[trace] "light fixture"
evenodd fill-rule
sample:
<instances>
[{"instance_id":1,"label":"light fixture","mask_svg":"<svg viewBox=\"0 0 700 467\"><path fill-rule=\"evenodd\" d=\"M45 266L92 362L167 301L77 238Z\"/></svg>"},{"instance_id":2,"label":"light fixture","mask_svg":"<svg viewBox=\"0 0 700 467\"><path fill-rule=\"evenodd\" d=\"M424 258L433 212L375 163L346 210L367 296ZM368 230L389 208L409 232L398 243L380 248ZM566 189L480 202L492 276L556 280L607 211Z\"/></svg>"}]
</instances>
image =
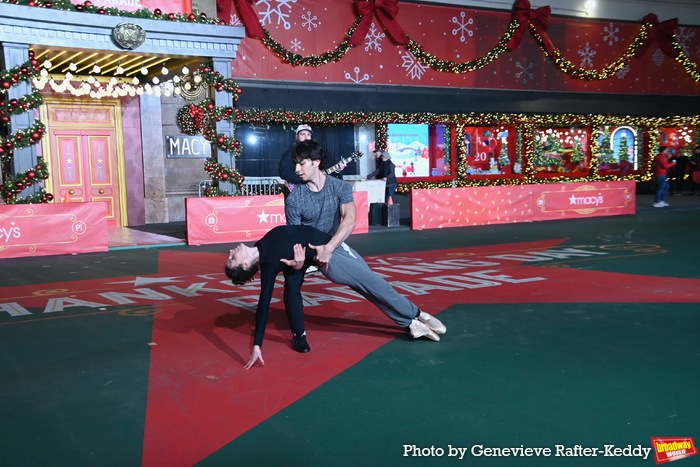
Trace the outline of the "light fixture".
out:
<instances>
[{"instance_id":1,"label":"light fixture","mask_svg":"<svg viewBox=\"0 0 700 467\"><path fill-rule=\"evenodd\" d=\"M148 74L148 69L146 67L142 67L140 70L141 74L146 75Z\"/></svg>"},{"instance_id":2,"label":"light fixture","mask_svg":"<svg viewBox=\"0 0 700 467\"><path fill-rule=\"evenodd\" d=\"M47 69L50 69L53 65L48 58L43 62L43 67Z\"/></svg>"},{"instance_id":3,"label":"light fixture","mask_svg":"<svg viewBox=\"0 0 700 467\"><path fill-rule=\"evenodd\" d=\"M94 73L99 74L101 71L101 67L100 69L99 65L95 64L92 69Z\"/></svg>"},{"instance_id":4,"label":"light fixture","mask_svg":"<svg viewBox=\"0 0 700 467\"><path fill-rule=\"evenodd\" d=\"M161 74L163 75L167 75L169 72L168 68L164 66L163 66L161 70Z\"/></svg>"},{"instance_id":5,"label":"light fixture","mask_svg":"<svg viewBox=\"0 0 700 467\"><path fill-rule=\"evenodd\" d=\"M77 70L77 65L75 63L71 62L69 65L69 69L72 73L73 72Z\"/></svg>"},{"instance_id":6,"label":"light fixture","mask_svg":"<svg viewBox=\"0 0 700 467\"><path fill-rule=\"evenodd\" d=\"M117 68L115 72L115 73L119 75L124 74L125 70L120 64Z\"/></svg>"}]
</instances>

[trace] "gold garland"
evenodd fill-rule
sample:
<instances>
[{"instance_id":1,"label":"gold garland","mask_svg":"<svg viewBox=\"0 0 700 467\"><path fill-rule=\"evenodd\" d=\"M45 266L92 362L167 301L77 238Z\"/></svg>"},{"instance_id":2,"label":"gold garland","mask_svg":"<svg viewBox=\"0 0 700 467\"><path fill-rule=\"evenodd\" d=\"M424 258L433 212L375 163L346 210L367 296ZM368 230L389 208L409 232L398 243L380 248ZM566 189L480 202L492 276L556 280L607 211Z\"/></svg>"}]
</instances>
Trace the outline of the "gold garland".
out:
<instances>
[{"instance_id":1,"label":"gold garland","mask_svg":"<svg viewBox=\"0 0 700 467\"><path fill-rule=\"evenodd\" d=\"M610 78L631 62L635 55L636 50L645 42L648 36L648 30L653 26L649 23L645 23L642 27L632 43L626 48L621 57L606 66L601 70L588 70L577 66L563 56L558 48L553 50L551 54L547 53L544 47L542 38L534 26L530 23L530 30L538 45L543 52L559 70L573 78L588 80L600 80Z\"/></svg>"},{"instance_id":2,"label":"gold garland","mask_svg":"<svg viewBox=\"0 0 700 467\"><path fill-rule=\"evenodd\" d=\"M507 31L493 48L477 59L459 63L439 59L433 55L425 52L421 45L409 37L409 42L405 48L424 64L437 71L456 73L463 73L472 72L480 69L497 59L507 50L507 44L510 40L518 28L519 23L515 20L511 22Z\"/></svg>"}]
</instances>

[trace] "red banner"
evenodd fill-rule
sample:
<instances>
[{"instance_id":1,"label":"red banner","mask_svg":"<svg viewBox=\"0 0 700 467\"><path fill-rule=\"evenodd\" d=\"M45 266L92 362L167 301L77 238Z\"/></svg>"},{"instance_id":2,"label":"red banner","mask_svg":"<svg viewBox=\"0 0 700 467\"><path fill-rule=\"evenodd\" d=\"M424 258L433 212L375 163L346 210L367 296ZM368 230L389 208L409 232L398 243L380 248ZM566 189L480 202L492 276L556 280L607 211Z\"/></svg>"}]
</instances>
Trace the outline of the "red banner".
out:
<instances>
[{"instance_id":1,"label":"red banner","mask_svg":"<svg viewBox=\"0 0 700 467\"><path fill-rule=\"evenodd\" d=\"M397 2L397 11L390 24L396 24L429 54L444 62L458 64L483 61L483 67L464 73L438 71L396 42L395 34L377 13L363 17L362 25L370 28L352 36L360 44L353 47L338 60L331 60L321 66L290 66L282 63L261 40L247 37L239 45L237 58L233 63L233 75L240 79L335 83L375 86L384 84L460 88L530 90L596 93L657 94L664 95L697 94L698 86L681 64L662 53L660 49L666 42L656 35L648 40L649 52L633 59L615 74L605 79L577 79L554 67L551 60L526 29L530 23L543 38L545 48L555 47L572 68L599 72L624 55L642 29L643 21L634 22L563 17L551 17L544 8L521 10L522 41L510 45L518 46L489 62L483 59L497 48L513 20L513 13L460 6L424 4L417 2ZM352 27L356 17L355 4L362 3L368 9L371 2L310 0L292 2L252 2L259 23L272 38L289 52L308 57L332 51ZM698 27L682 26L675 29L676 40L691 60L697 61L697 51L700 46L700 31ZM230 20L235 24L241 24L234 8ZM244 92L241 98L242 105L256 105L246 101ZM518 1L523 6L530 2Z\"/></svg>"},{"instance_id":2,"label":"red banner","mask_svg":"<svg viewBox=\"0 0 700 467\"><path fill-rule=\"evenodd\" d=\"M571 218L634 214L636 206L635 201L635 181L616 181L613 182L571 183L538 185L534 187L534 220L538 221Z\"/></svg>"},{"instance_id":3,"label":"red banner","mask_svg":"<svg viewBox=\"0 0 700 467\"><path fill-rule=\"evenodd\" d=\"M284 212L284 200L282 195L270 195L268 196L248 196L190 198L186 199L186 209L187 243L191 245L236 242L256 241L274 227L286 224L286 218ZM368 213L367 192L353 192L357 213ZM353 233L368 233L368 219L366 215L358 214L356 227Z\"/></svg>"},{"instance_id":4,"label":"red banner","mask_svg":"<svg viewBox=\"0 0 700 467\"><path fill-rule=\"evenodd\" d=\"M635 214L635 181L619 181L611 182L569 183L537 185L502 186L411 190L411 225L414 230L465 226L539 221L583 217L591 217L630 214Z\"/></svg>"},{"instance_id":5,"label":"red banner","mask_svg":"<svg viewBox=\"0 0 700 467\"><path fill-rule=\"evenodd\" d=\"M533 216L532 195L532 186L525 185L506 187L497 186L489 187L474 187L416 190L411 190L411 205L412 211L411 226L414 230L494 224L522 222L531 221Z\"/></svg>"},{"instance_id":6,"label":"red banner","mask_svg":"<svg viewBox=\"0 0 700 467\"><path fill-rule=\"evenodd\" d=\"M91 202L87 203L37 204L7 205L0 206L0 258L96 252L108 250L108 238L106 218L107 214L107 204L103 202Z\"/></svg>"}]
</instances>

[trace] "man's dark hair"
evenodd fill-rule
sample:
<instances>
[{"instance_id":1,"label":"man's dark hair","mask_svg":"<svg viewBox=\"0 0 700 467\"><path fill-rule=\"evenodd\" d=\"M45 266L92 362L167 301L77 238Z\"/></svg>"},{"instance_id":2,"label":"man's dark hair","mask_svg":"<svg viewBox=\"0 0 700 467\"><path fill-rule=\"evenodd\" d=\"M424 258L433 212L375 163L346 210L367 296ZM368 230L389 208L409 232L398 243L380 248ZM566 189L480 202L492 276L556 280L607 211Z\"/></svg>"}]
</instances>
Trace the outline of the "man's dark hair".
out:
<instances>
[{"instance_id":1,"label":"man's dark hair","mask_svg":"<svg viewBox=\"0 0 700 467\"><path fill-rule=\"evenodd\" d=\"M231 280L234 285L243 285L248 282L252 280L252 279L259 269L259 265L257 262L247 269L246 269L240 264L232 268L225 264L225 272L227 276Z\"/></svg>"},{"instance_id":2,"label":"man's dark hair","mask_svg":"<svg viewBox=\"0 0 700 467\"><path fill-rule=\"evenodd\" d=\"M295 145L292 150L292 159L295 164L307 159L321 161L320 166L323 166L325 159L325 152L318 142L311 140L306 140Z\"/></svg>"}]
</instances>

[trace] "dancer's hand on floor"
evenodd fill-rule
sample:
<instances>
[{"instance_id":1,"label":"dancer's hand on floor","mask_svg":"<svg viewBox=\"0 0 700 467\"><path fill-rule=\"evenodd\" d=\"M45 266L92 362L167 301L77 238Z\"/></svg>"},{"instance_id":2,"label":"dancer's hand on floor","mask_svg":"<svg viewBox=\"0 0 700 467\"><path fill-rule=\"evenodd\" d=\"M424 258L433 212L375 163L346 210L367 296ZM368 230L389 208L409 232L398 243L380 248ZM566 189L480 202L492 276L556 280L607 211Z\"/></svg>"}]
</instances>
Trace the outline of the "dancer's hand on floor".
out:
<instances>
[{"instance_id":1,"label":"dancer's hand on floor","mask_svg":"<svg viewBox=\"0 0 700 467\"><path fill-rule=\"evenodd\" d=\"M247 363L244 367L244 369L249 370L259 359L260 363L260 367L265 365L260 346L254 344L251 354Z\"/></svg>"}]
</instances>

